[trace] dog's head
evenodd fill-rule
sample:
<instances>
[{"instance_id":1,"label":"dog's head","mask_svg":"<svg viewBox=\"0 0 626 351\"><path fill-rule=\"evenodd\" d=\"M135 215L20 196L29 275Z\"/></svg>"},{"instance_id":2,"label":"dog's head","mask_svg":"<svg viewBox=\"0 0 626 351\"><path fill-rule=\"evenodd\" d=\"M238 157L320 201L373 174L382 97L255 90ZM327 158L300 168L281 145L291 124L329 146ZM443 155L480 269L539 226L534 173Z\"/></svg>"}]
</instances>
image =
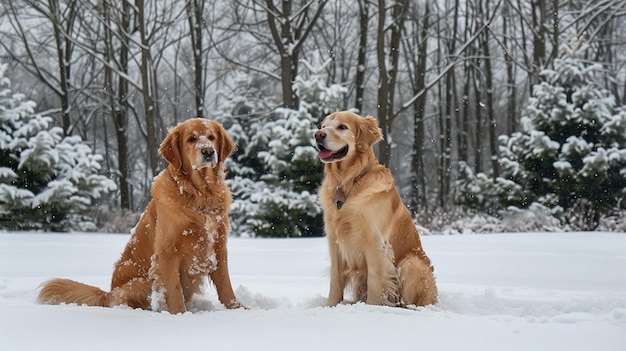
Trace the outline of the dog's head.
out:
<instances>
[{"instance_id":1,"label":"dog's head","mask_svg":"<svg viewBox=\"0 0 626 351\"><path fill-rule=\"evenodd\" d=\"M181 170L187 173L207 167L213 168L218 164L223 163L228 156L233 152L235 145L222 126L217 122L202 118L193 118L182 122L170 130L160 146L159 153L167 162L177 170Z\"/></svg>"},{"instance_id":2,"label":"dog's head","mask_svg":"<svg viewBox=\"0 0 626 351\"><path fill-rule=\"evenodd\" d=\"M326 117L322 122L320 129L315 132L315 140L321 161L325 163L337 162L349 158L357 153L361 153L372 148L371 146L382 139L382 133L375 118L371 117L363 117L351 112L344 111L334 113Z\"/></svg>"}]
</instances>

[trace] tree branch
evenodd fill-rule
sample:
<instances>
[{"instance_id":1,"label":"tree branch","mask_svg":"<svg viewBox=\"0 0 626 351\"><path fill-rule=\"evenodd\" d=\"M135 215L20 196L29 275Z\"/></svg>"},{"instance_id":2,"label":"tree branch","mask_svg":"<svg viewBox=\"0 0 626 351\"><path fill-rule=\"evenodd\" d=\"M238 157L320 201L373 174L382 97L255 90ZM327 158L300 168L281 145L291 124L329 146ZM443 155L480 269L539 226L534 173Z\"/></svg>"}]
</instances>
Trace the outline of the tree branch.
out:
<instances>
[{"instance_id":1,"label":"tree branch","mask_svg":"<svg viewBox=\"0 0 626 351\"><path fill-rule=\"evenodd\" d=\"M424 88L401 106L401 108L394 114L394 118L401 113L405 111L411 107L414 103L441 80L445 77L447 73L451 70L459 63L464 61L465 59L457 60L451 63L447 66L444 69L435 79L426 84ZM489 28L491 23L495 17L498 9L503 0L500 0L496 5L493 11L486 24L479 30L470 37L467 42L456 51L452 56L455 57L459 57L482 33L484 31Z\"/></svg>"}]
</instances>

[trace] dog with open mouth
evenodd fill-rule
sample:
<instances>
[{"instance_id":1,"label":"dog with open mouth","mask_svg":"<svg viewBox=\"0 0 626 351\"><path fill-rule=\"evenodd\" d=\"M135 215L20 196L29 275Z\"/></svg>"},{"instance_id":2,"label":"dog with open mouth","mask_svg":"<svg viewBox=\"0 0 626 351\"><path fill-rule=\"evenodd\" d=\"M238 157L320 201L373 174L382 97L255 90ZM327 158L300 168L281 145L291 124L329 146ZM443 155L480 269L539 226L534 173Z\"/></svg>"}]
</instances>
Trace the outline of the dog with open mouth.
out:
<instances>
[{"instance_id":1,"label":"dog with open mouth","mask_svg":"<svg viewBox=\"0 0 626 351\"><path fill-rule=\"evenodd\" d=\"M402 306L422 306L436 303L438 295L433 266L423 249L417 229L397 190L390 170L379 163L373 151L373 145L383 138L376 119L372 117L362 117L351 112L336 112L326 117L315 134L315 144L324 167L324 179L319 190L319 195L324 214L324 220L330 255L330 289L327 304L332 307L344 301L344 293L349 290L354 301L377 305Z\"/></svg>"}]
</instances>

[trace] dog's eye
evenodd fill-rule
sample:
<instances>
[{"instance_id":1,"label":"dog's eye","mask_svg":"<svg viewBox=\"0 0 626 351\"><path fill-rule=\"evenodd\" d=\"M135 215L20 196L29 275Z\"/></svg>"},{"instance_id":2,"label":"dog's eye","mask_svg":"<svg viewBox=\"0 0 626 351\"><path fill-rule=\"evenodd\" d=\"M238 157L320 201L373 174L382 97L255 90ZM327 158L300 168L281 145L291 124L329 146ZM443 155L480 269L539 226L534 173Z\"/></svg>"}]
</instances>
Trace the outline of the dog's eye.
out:
<instances>
[{"instance_id":1,"label":"dog's eye","mask_svg":"<svg viewBox=\"0 0 626 351\"><path fill-rule=\"evenodd\" d=\"M194 135L193 135L188 138L188 142L195 142L197 139L198 138Z\"/></svg>"},{"instance_id":2,"label":"dog's eye","mask_svg":"<svg viewBox=\"0 0 626 351\"><path fill-rule=\"evenodd\" d=\"M340 130L345 130L349 128L345 125L343 124L342 124L338 126L339 131Z\"/></svg>"},{"instance_id":3,"label":"dog's eye","mask_svg":"<svg viewBox=\"0 0 626 351\"><path fill-rule=\"evenodd\" d=\"M209 135L208 138L210 141L214 141L215 140L215 136L213 135Z\"/></svg>"}]
</instances>

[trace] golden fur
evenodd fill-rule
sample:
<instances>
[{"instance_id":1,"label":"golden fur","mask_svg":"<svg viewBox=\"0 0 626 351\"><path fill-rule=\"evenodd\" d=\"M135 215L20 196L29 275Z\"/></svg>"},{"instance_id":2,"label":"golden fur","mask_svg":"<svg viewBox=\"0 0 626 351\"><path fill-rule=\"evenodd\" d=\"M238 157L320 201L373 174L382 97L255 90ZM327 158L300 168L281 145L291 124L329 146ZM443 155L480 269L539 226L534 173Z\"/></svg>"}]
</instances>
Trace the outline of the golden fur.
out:
<instances>
[{"instance_id":1,"label":"golden fur","mask_svg":"<svg viewBox=\"0 0 626 351\"><path fill-rule=\"evenodd\" d=\"M73 303L97 306L127 305L136 308L168 311L173 314L186 312L186 305L200 289L204 277L208 276L216 288L219 299L228 309L241 307L233 291L228 269L226 241L229 231L228 208L232 200L230 192L225 183L224 161L232 152L235 145L219 123L201 118L193 118L185 121L171 129L159 148L159 153L168 163L168 167L154 179L151 189L152 199L142 215L113 271L110 292L67 279L54 279L44 284L38 296L39 303Z\"/></svg>"},{"instance_id":2,"label":"golden fur","mask_svg":"<svg viewBox=\"0 0 626 351\"><path fill-rule=\"evenodd\" d=\"M332 307L343 301L345 289L351 286L353 298L369 304L399 306L415 305L420 306L436 303L438 294L431 262L423 250L418 232L407 209L402 202L389 169L380 164L374 154L372 146L383 137L374 117L362 117L350 112L337 112L326 117L314 135L321 160L324 164L324 179L319 191L330 252L330 289L327 304Z\"/></svg>"}]
</instances>

